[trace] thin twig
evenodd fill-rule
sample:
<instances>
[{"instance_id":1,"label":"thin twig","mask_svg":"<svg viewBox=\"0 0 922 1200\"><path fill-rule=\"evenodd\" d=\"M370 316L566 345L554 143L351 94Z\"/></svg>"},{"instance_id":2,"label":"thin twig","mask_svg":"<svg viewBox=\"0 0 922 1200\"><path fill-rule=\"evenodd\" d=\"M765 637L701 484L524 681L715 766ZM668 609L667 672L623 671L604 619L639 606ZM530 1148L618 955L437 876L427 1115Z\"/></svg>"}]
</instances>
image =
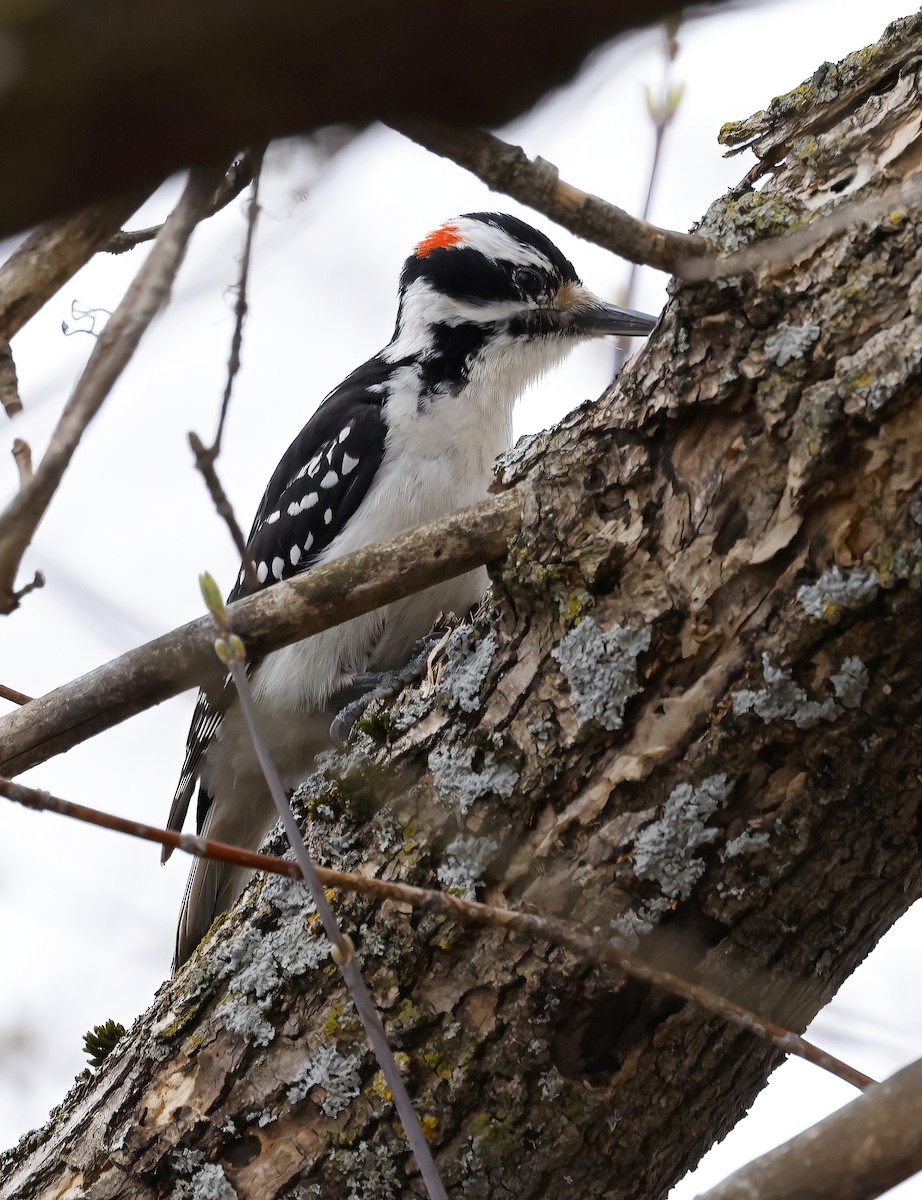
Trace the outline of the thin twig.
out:
<instances>
[{"instance_id":1,"label":"thin twig","mask_svg":"<svg viewBox=\"0 0 922 1200\"><path fill-rule=\"evenodd\" d=\"M376 544L276 584L234 604L230 610L235 625L255 656L277 649L502 557L520 522L521 501L514 489L387 542ZM221 677L215 668L211 622L203 617L142 646L0 719L0 772L8 776L17 774L194 685L216 685L220 691Z\"/></svg>"},{"instance_id":2,"label":"thin twig","mask_svg":"<svg viewBox=\"0 0 922 1200\"><path fill-rule=\"evenodd\" d=\"M631 261L675 274L690 260L714 255L718 247L705 237L662 229L637 219L618 207L560 180L556 166L542 159L530 160L521 147L512 145L485 131L455 129L438 122L424 119L406 119L394 128L430 151L447 158L475 174L493 190L502 192L538 211L578 236L602 246Z\"/></svg>"},{"instance_id":3,"label":"thin twig","mask_svg":"<svg viewBox=\"0 0 922 1200\"><path fill-rule=\"evenodd\" d=\"M615 936L600 934L568 921L463 899L448 893L317 866L315 870L322 885L411 906L416 910L448 916L464 922L510 930L532 940L563 946L585 961L615 968L636 979L697 1004L701 1008L837 1076L860 1089L874 1085L874 1080L783 1027L742 1007L707 988L652 965L624 947ZM301 878L299 865L291 860L244 850L227 844L156 827L83 806L0 778L0 795L31 808L48 811L202 857L292 878Z\"/></svg>"},{"instance_id":4,"label":"thin twig","mask_svg":"<svg viewBox=\"0 0 922 1200\"><path fill-rule=\"evenodd\" d=\"M259 187L265 147L260 147L250 153L250 173L252 180L252 190L247 209L247 225L243 252L241 257L240 272L236 290L235 323L228 365L227 377L216 434L210 451L214 461L220 453L224 427L234 382L241 365L240 356L243 328L248 310L247 291L250 265L256 226L260 212L259 199Z\"/></svg>"},{"instance_id":5,"label":"thin twig","mask_svg":"<svg viewBox=\"0 0 922 1200\"><path fill-rule=\"evenodd\" d=\"M31 449L28 443L22 439L14 438L11 452L18 468L20 484L20 488L27 486L33 476Z\"/></svg>"},{"instance_id":6,"label":"thin twig","mask_svg":"<svg viewBox=\"0 0 922 1200\"><path fill-rule=\"evenodd\" d=\"M33 697L27 695L6 685L0 684L0 697L19 705L23 705L32 701Z\"/></svg>"},{"instance_id":7,"label":"thin twig","mask_svg":"<svg viewBox=\"0 0 922 1200\"><path fill-rule=\"evenodd\" d=\"M189 432L188 440L195 457L196 465L203 477L216 510L227 526L239 555L248 582L255 590L258 586L254 563L248 549L244 535L236 519L233 509L220 481L214 463L215 456L213 450L205 447L195 432Z\"/></svg>"},{"instance_id":8,"label":"thin twig","mask_svg":"<svg viewBox=\"0 0 922 1200\"><path fill-rule=\"evenodd\" d=\"M18 378L9 340L5 338L0 338L0 403L10 419L21 412L23 407L18 388Z\"/></svg>"},{"instance_id":9,"label":"thin twig","mask_svg":"<svg viewBox=\"0 0 922 1200\"><path fill-rule=\"evenodd\" d=\"M215 187L215 168L194 168L176 208L166 222L156 244L127 291L120 305L97 339L86 366L60 418L48 448L29 483L22 488L0 516L0 612L9 613L20 603L13 586L23 555L47 509L82 436L130 358L148 325L167 299L190 236L207 207Z\"/></svg>"},{"instance_id":10,"label":"thin twig","mask_svg":"<svg viewBox=\"0 0 922 1200\"><path fill-rule=\"evenodd\" d=\"M240 155L227 171L214 194L203 219L214 215L238 197L253 179L253 159L249 151ZM163 228L162 223L133 231L118 231L101 248L105 253L122 254L142 243L155 239Z\"/></svg>"},{"instance_id":11,"label":"thin twig","mask_svg":"<svg viewBox=\"0 0 922 1200\"><path fill-rule=\"evenodd\" d=\"M46 583L46 578L44 574L41 570L36 570L31 581L27 583L12 593L12 598L13 606L17 607L22 598L34 591L43 588Z\"/></svg>"},{"instance_id":12,"label":"thin twig","mask_svg":"<svg viewBox=\"0 0 922 1200\"><path fill-rule=\"evenodd\" d=\"M225 386L217 429L212 445L206 448L195 431L188 434L188 440L195 456L196 465L203 476L216 509L228 528L239 555L243 571L251 589L256 590L259 586L255 565L230 502L217 474L215 463L220 453L224 428L234 382L240 368L243 327L248 309L247 290L252 248L259 211L258 192L264 147L250 153L252 185L252 192L247 212L247 228L236 291L235 320Z\"/></svg>"},{"instance_id":13,"label":"thin twig","mask_svg":"<svg viewBox=\"0 0 922 1200\"><path fill-rule=\"evenodd\" d=\"M658 179L665 133L675 118L683 92L683 85L673 86L669 75L679 49L677 37L682 18L680 13L664 22L663 75L660 96L655 101L649 88L645 86L646 107L653 126L654 140L646 193L640 219L648 224L655 187ZM630 340L619 336L615 339L614 358L614 375L619 374L631 351ZM630 308L633 304L639 264L632 262L629 269L623 296L618 302Z\"/></svg>"},{"instance_id":14,"label":"thin twig","mask_svg":"<svg viewBox=\"0 0 922 1200\"><path fill-rule=\"evenodd\" d=\"M0 340L9 341L61 287L70 278L104 245L145 198L147 192L133 191L128 194L89 206L73 214L47 223L35 229L0 267Z\"/></svg>"}]
</instances>

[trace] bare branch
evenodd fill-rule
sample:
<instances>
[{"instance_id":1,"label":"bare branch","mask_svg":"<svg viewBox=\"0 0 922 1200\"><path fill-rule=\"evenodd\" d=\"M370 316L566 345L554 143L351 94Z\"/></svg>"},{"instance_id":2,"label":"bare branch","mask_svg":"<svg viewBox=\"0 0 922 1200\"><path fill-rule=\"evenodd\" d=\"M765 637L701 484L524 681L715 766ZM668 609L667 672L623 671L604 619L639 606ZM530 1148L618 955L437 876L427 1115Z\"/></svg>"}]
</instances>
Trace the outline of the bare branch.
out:
<instances>
[{"instance_id":1,"label":"bare branch","mask_svg":"<svg viewBox=\"0 0 922 1200\"><path fill-rule=\"evenodd\" d=\"M229 607L235 629L245 638L251 654L259 656L503 556L520 520L520 498L513 490L389 541L358 551L272 586ZM0 772L13 776L194 685L220 685L222 677L214 657L212 620L203 617L142 646L0 719Z\"/></svg>"},{"instance_id":2,"label":"bare branch","mask_svg":"<svg viewBox=\"0 0 922 1200\"><path fill-rule=\"evenodd\" d=\"M217 474L214 462L216 456L214 448L206 448L195 432L189 432L188 437L190 446L195 456L196 465L203 477L218 514L225 522L230 532L248 580L254 586L258 586L252 557L248 551L245 538L235 516L233 509Z\"/></svg>"},{"instance_id":3,"label":"bare branch","mask_svg":"<svg viewBox=\"0 0 922 1200\"><path fill-rule=\"evenodd\" d=\"M541 158L530 160L520 147L509 144L487 131L455 129L435 121L419 119L402 121L395 129L432 152L451 160L475 174L493 190L502 192L527 205L579 236L604 247L633 262L676 274L689 260L714 254L716 246L704 237L662 229L633 217L622 209L559 179L557 168Z\"/></svg>"},{"instance_id":4,"label":"bare branch","mask_svg":"<svg viewBox=\"0 0 922 1200\"><path fill-rule=\"evenodd\" d=\"M803 254L857 224L916 204L922 196L922 186L914 179L877 196L848 201L827 216L822 216L779 237L761 240L729 254L701 235L664 230L640 220L600 198L584 192L559 179L556 166L540 158L531 161L520 147L509 144L483 130L457 130L433 121L419 119L392 126L427 149L468 169L494 190L502 192L540 212L577 235L613 251L631 262L667 271L688 282L738 276L762 267L790 264Z\"/></svg>"},{"instance_id":5,"label":"bare branch","mask_svg":"<svg viewBox=\"0 0 922 1200\"><path fill-rule=\"evenodd\" d=\"M146 192L133 192L90 206L64 218L57 219L39 227L27 237L0 268L0 341L9 341L44 304L106 243L144 199Z\"/></svg>"},{"instance_id":6,"label":"bare branch","mask_svg":"<svg viewBox=\"0 0 922 1200\"><path fill-rule=\"evenodd\" d=\"M8 339L0 338L0 403L7 414L11 418L21 412L23 407L19 394L17 373L10 345Z\"/></svg>"},{"instance_id":7,"label":"bare branch","mask_svg":"<svg viewBox=\"0 0 922 1200\"><path fill-rule=\"evenodd\" d=\"M633 978L687 1000L725 1020L800 1057L861 1089L874 1086L874 1080L790 1031L707 988L648 963L609 934L603 937L577 923L463 899L446 892L315 866L316 875L324 886L407 905L421 911L452 917L463 922L512 930L531 941L544 941L565 947L585 962L616 968ZM0 795L32 809L51 812L191 854L291 878L303 878L299 864L289 859L257 853L216 841L161 828L117 816L79 804L0 778Z\"/></svg>"},{"instance_id":8,"label":"bare branch","mask_svg":"<svg viewBox=\"0 0 922 1200\"><path fill-rule=\"evenodd\" d=\"M0 698L8 700L18 705L22 705L30 702L34 698L0 683Z\"/></svg>"},{"instance_id":9,"label":"bare branch","mask_svg":"<svg viewBox=\"0 0 922 1200\"><path fill-rule=\"evenodd\" d=\"M753 1161L704 1194L698 1200L827 1200L871 1200L922 1170L922 1060L916 1061L836 1112L779 1147Z\"/></svg>"},{"instance_id":10,"label":"bare branch","mask_svg":"<svg viewBox=\"0 0 922 1200\"><path fill-rule=\"evenodd\" d=\"M30 445L22 439L16 438L13 443L11 452L18 468L21 488L26 487L33 477L33 469Z\"/></svg>"},{"instance_id":11,"label":"bare branch","mask_svg":"<svg viewBox=\"0 0 922 1200\"><path fill-rule=\"evenodd\" d=\"M221 484L214 464L220 453L223 433L234 381L240 368L243 325L248 311L247 288L250 260L257 219L259 214L258 189L264 149L252 153L250 173L253 181L253 189L248 208L247 229L238 282L235 309L235 324L228 364L227 379L223 396L217 430L213 444L207 450L196 433L190 431L188 438L196 460L196 465L203 476L216 509L227 525L236 548L247 580L254 591L258 586L255 565L246 545L246 540L234 514L233 508Z\"/></svg>"},{"instance_id":12,"label":"bare branch","mask_svg":"<svg viewBox=\"0 0 922 1200\"><path fill-rule=\"evenodd\" d=\"M31 581L21 587L12 593L12 599L14 606L18 606L21 599L32 592L45 586L46 582L46 578L44 574L41 570L36 570Z\"/></svg>"},{"instance_id":13,"label":"bare branch","mask_svg":"<svg viewBox=\"0 0 922 1200\"><path fill-rule=\"evenodd\" d=\"M215 215L239 196L252 180L254 176L254 164L252 155L247 151L240 155L227 171L216 191L202 219ZM162 229L163 223L132 231L121 230L111 237L101 249L105 252L118 255L157 237Z\"/></svg>"},{"instance_id":14,"label":"bare branch","mask_svg":"<svg viewBox=\"0 0 922 1200\"><path fill-rule=\"evenodd\" d=\"M192 231L208 205L215 187L215 168L197 168L191 173L181 200L169 218L155 246L116 311L97 340L86 367L62 413L47 450L34 475L0 515L0 612L9 613L20 603L13 587L20 562L51 500L85 430L129 360L148 325L166 301Z\"/></svg>"}]
</instances>

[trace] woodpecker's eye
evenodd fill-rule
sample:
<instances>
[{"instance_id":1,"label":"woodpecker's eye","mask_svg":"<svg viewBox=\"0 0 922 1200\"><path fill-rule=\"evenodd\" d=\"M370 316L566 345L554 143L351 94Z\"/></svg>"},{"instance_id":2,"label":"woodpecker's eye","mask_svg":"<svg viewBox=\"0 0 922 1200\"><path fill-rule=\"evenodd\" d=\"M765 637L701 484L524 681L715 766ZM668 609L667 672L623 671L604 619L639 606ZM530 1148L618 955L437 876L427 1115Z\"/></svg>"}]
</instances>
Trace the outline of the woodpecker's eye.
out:
<instances>
[{"instance_id":1,"label":"woodpecker's eye","mask_svg":"<svg viewBox=\"0 0 922 1200\"><path fill-rule=\"evenodd\" d=\"M513 278L516 285L524 295L536 296L544 290L545 282L543 275L537 269L527 266L517 267L514 273Z\"/></svg>"}]
</instances>

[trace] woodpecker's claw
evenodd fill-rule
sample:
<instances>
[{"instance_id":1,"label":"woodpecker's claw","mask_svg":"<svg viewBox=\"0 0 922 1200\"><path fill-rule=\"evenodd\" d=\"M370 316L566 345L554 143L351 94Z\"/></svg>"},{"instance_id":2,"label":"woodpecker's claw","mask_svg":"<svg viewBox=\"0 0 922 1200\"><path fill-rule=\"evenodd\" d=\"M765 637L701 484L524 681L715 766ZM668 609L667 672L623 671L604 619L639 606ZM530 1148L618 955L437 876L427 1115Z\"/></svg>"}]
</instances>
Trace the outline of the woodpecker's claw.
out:
<instances>
[{"instance_id":1,"label":"woodpecker's claw","mask_svg":"<svg viewBox=\"0 0 922 1200\"><path fill-rule=\"evenodd\" d=\"M359 718L371 703L378 700L390 700L406 685L416 681L426 668L428 657L432 650L442 639L443 634L430 634L415 642L410 660L401 668L386 671L365 673L354 676L350 685L337 695L337 701L344 704L330 725L330 737L339 750L344 749Z\"/></svg>"}]
</instances>

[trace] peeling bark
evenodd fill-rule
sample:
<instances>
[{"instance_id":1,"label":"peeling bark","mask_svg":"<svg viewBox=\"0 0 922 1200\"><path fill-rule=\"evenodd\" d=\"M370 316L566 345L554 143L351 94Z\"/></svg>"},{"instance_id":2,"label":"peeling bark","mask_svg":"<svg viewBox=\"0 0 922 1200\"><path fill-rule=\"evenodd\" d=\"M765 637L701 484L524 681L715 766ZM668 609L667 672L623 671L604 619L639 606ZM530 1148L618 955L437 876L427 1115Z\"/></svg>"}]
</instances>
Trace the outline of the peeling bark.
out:
<instances>
[{"instance_id":1,"label":"peeling bark","mask_svg":"<svg viewBox=\"0 0 922 1200\"><path fill-rule=\"evenodd\" d=\"M920 862L922 481L922 231L903 210L861 224L788 262L767 261L751 276L676 287L654 337L613 390L507 458L497 486L520 489L522 530L495 576L495 604L469 629L453 634L431 680L365 717L357 744L306 783L299 795L310 843L320 861L417 883L476 889L490 902L533 906L632 938L647 957L706 982L785 1025L801 1029L922 890ZM356 899L339 901L453 1196L659 1198L743 1113L780 1057L774 1049L673 999L514 936ZM305 901L293 883L259 880L93 1077L80 1083L46 1126L0 1162L0 1197L76 1196L407 1197L422 1194L389 1102ZM922 20L911 16L893 26L880 50L851 58L777 114L783 140L762 113L764 172L714 204L703 225L717 239L745 244L909 177L918 163L918 73Z\"/></svg>"}]
</instances>

